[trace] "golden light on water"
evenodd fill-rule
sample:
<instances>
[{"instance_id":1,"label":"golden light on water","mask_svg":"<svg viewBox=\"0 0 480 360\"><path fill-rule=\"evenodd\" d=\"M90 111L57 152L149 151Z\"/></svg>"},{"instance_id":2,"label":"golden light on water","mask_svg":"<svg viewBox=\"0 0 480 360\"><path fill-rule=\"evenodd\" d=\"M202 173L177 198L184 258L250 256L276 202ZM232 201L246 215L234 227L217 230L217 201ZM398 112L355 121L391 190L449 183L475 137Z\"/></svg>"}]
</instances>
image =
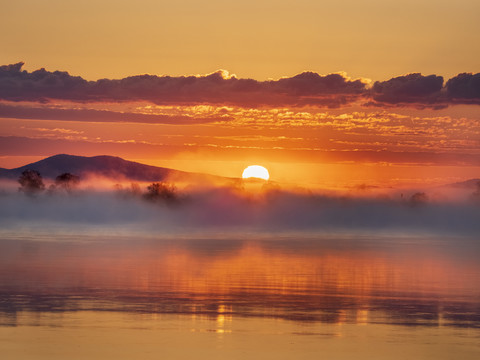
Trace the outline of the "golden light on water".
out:
<instances>
[{"instance_id":1,"label":"golden light on water","mask_svg":"<svg viewBox=\"0 0 480 360\"><path fill-rule=\"evenodd\" d=\"M329 358L347 358L357 350L359 359L375 358L404 359L406 348L410 358L415 358L419 344L429 344L421 351L427 351L430 359L449 359L451 352L460 352L463 359L478 359L478 319L475 312L479 291L478 283L479 269L476 253L466 257L450 248L442 241L411 238L406 242L399 239L394 243L372 238L365 242L340 238L285 239L247 237L241 241L225 238L213 240L197 239L174 240L105 238L98 236L96 241L0 241L0 294L5 301L0 303L0 345L7 358L24 359L39 358L60 359L71 358L72 349L81 352L82 357L97 360L106 358L129 359L140 353L141 359L153 359L152 354L175 354L175 359L190 359L201 350L201 358L217 358L217 353L205 353L219 349L233 359L240 349L251 352L252 356L273 352L269 358L289 359L300 353L326 353ZM392 352L392 340L401 341L402 351ZM114 344L105 349L104 343Z\"/></svg>"}]
</instances>

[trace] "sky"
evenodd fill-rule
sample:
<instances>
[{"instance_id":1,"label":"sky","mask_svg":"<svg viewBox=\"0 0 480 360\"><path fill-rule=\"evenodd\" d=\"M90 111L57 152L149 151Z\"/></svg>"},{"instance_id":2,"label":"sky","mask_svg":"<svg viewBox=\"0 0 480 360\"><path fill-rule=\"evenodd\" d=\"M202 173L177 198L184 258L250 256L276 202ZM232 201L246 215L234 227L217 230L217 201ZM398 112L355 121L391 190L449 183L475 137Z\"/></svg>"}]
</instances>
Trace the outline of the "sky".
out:
<instances>
[{"instance_id":1,"label":"sky","mask_svg":"<svg viewBox=\"0 0 480 360\"><path fill-rule=\"evenodd\" d=\"M480 77L479 73L480 3L474 0L446 1L361 1L250 1L116 1L104 0L75 2L26 0L22 2L3 2L0 17L0 167L12 168L59 153L90 156L105 154L154 165L227 176L239 176L248 164L266 165L273 180L295 184L330 187L368 184L394 187L415 184L440 184L480 177Z\"/></svg>"}]
</instances>

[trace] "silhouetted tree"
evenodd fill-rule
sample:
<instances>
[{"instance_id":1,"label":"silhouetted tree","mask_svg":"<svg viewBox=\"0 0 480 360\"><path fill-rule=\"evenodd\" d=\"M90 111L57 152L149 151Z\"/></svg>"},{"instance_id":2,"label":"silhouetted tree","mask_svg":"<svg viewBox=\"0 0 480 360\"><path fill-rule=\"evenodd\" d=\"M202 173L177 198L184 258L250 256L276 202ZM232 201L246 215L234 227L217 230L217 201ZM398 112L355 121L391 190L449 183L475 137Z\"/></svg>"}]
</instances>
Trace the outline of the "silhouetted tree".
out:
<instances>
[{"instance_id":1,"label":"silhouetted tree","mask_svg":"<svg viewBox=\"0 0 480 360\"><path fill-rule=\"evenodd\" d=\"M128 188L129 187L124 188L121 184L115 184L114 187L116 194L122 197L127 198L139 196L141 195L141 189L138 183L130 183L130 187Z\"/></svg>"},{"instance_id":2,"label":"silhouetted tree","mask_svg":"<svg viewBox=\"0 0 480 360\"><path fill-rule=\"evenodd\" d=\"M428 196L423 192L417 192L411 196L409 201L410 205L415 207L418 206L426 204L428 201Z\"/></svg>"},{"instance_id":3,"label":"silhouetted tree","mask_svg":"<svg viewBox=\"0 0 480 360\"><path fill-rule=\"evenodd\" d=\"M131 195L138 196L141 194L141 189L139 184L137 183L130 183L130 189L129 191Z\"/></svg>"},{"instance_id":4,"label":"silhouetted tree","mask_svg":"<svg viewBox=\"0 0 480 360\"><path fill-rule=\"evenodd\" d=\"M44 186L43 180L39 172L34 170L24 170L18 180L21 186L19 190L30 196L36 195L45 189L45 184Z\"/></svg>"},{"instance_id":5,"label":"silhouetted tree","mask_svg":"<svg viewBox=\"0 0 480 360\"><path fill-rule=\"evenodd\" d=\"M60 188L66 190L67 192L71 192L78 184L80 182L80 178L78 176L68 173L64 173L56 177L55 181L55 185Z\"/></svg>"},{"instance_id":6,"label":"silhouetted tree","mask_svg":"<svg viewBox=\"0 0 480 360\"><path fill-rule=\"evenodd\" d=\"M160 201L173 202L178 199L174 185L167 185L169 184L155 182L151 184L147 187L147 192L144 194L144 198L151 201Z\"/></svg>"},{"instance_id":7,"label":"silhouetted tree","mask_svg":"<svg viewBox=\"0 0 480 360\"><path fill-rule=\"evenodd\" d=\"M475 201L476 202L480 202L480 182L479 180L476 184L476 189L471 195L471 199Z\"/></svg>"}]
</instances>

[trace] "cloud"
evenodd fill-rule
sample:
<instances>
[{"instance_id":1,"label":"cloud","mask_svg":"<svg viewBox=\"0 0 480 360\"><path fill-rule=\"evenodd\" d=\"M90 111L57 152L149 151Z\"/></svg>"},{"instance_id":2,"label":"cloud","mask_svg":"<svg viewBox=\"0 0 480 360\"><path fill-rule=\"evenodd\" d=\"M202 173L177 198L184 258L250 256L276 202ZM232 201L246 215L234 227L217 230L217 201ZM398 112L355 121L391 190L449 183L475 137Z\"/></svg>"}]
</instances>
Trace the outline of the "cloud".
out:
<instances>
[{"instance_id":1,"label":"cloud","mask_svg":"<svg viewBox=\"0 0 480 360\"><path fill-rule=\"evenodd\" d=\"M36 156L49 156L64 152L66 148L71 153L81 154L87 156L95 156L100 154L116 156L120 154L127 154L133 158L141 158L150 157L154 154L161 154L167 157L175 155L186 150L184 145L153 144L140 141L120 140L121 141L110 140L82 139L85 137L71 136L68 135L61 138L29 137L5 136L0 136L0 156L29 156L33 154Z\"/></svg>"},{"instance_id":2,"label":"cloud","mask_svg":"<svg viewBox=\"0 0 480 360\"><path fill-rule=\"evenodd\" d=\"M450 149L440 149L436 151L422 148L418 146L408 151L396 150L385 150L366 146L360 150L358 145L342 147L336 144L334 148L274 148L269 145L261 146L224 145L218 144L193 143L176 145L157 143L148 143L141 141L124 141L89 138L83 136L61 135L47 138L42 134L37 137L5 136L0 136L0 156L49 156L64 152L66 148L71 153L81 154L85 156L94 156L100 154L137 158L150 158L159 154L166 157L188 152L200 152L207 157L217 155L236 160L242 160L261 151L262 157L268 161L275 161L280 158L286 161L298 161L299 157L305 161L314 162L321 158L323 163L341 163L345 162L403 164L412 165L429 165L480 166L480 158L478 154L468 149L459 148L457 152Z\"/></svg>"},{"instance_id":3,"label":"cloud","mask_svg":"<svg viewBox=\"0 0 480 360\"><path fill-rule=\"evenodd\" d=\"M451 79L447 81L446 86L446 90L448 95L452 102L459 103L463 103L480 104L480 73L475 74L467 73L462 73Z\"/></svg>"},{"instance_id":4,"label":"cloud","mask_svg":"<svg viewBox=\"0 0 480 360\"><path fill-rule=\"evenodd\" d=\"M16 106L0 103L0 117L7 118L25 119L48 120L78 121L99 122L126 122L152 124L192 124L209 123L219 121L226 121L231 119L227 116L198 117L183 115L169 115L149 114L88 109L64 109L44 107L38 107Z\"/></svg>"},{"instance_id":5,"label":"cloud","mask_svg":"<svg viewBox=\"0 0 480 360\"><path fill-rule=\"evenodd\" d=\"M290 78L283 78L275 82L272 82L279 91L293 95L306 96L312 96L322 94L361 94L365 89L365 83L360 80L351 81L339 74L331 74L324 76L311 72L305 72Z\"/></svg>"},{"instance_id":6,"label":"cloud","mask_svg":"<svg viewBox=\"0 0 480 360\"><path fill-rule=\"evenodd\" d=\"M443 108L455 104L480 104L480 74L462 73L448 80L444 87L444 80L442 76L432 75L425 76L419 73L413 73L407 75L395 77L387 81L380 82L380 81L375 82L371 90L371 100L370 105L379 106L387 105L400 106L411 106L419 108Z\"/></svg>"},{"instance_id":7,"label":"cloud","mask_svg":"<svg viewBox=\"0 0 480 360\"><path fill-rule=\"evenodd\" d=\"M95 81L88 81L61 71L50 72L42 69L30 73L22 70L23 63L0 66L0 99L11 101L27 101L46 102L50 99L66 100L82 102L101 102L147 101L158 105L171 104L228 104L244 106L291 106L314 105L335 107L358 99L366 89L366 83L359 80L351 80L339 74L332 74L323 76L309 71L290 78L283 78L279 80L259 81L251 79L239 79L234 76L226 76L222 70L203 76L182 76L178 77L147 75L139 75L116 80L102 79Z\"/></svg>"},{"instance_id":8,"label":"cloud","mask_svg":"<svg viewBox=\"0 0 480 360\"><path fill-rule=\"evenodd\" d=\"M21 62L16 64L0 66L0 98L8 100L19 101L25 100L42 102L51 99L86 100L85 95L88 92L89 82L77 76L72 76L66 72L62 72L58 71L52 72L47 71L43 68L30 73L21 69L24 64Z\"/></svg>"},{"instance_id":9,"label":"cloud","mask_svg":"<svg viewBox=\"0 0 480 360\"><path fill-rule=\"evenodd\" d=\"M277 80L258 81L253 79L240 79L222 70L203 76L170 76L140 75L117 79L102 79L95 81L88 81L78 76L72 76L68 72L56 71L52 72L42 69L31 72L22 70L23 62L15 64L0 66L0 99L10 101L23 101L46 102L53 100L65 100L77 102L129 102L142 101L160 105L196 105L200 104L231 105L245 107L280 107L285 106L296 107L309 106L335 108L360 102L366 105L383 106L382 105L439 108L454 104L478 104L480 100L480 74L461 74L449 80L444 88L444 78L437 75L424 75L416 73L395 77L386 81L376 81L371 89L365 80L352 80L342 74L321 75L313 72L307 72Z\"/></svg>"},{"instance_id":10,"label":"cloud","mask_svg":"<svg viewBox=\"0 0 480 360\"><path fill-rule=\"evenodd\" d=\"M393 78L387 81L379 82L375 82L372 89L372 96L375 101L379 103L396 104L403 104L401 103L427 105L439 103L443 86L443 77L434 75L425 76L419 73L413 73L406 75Z\"/></svg>"}]
</instances>

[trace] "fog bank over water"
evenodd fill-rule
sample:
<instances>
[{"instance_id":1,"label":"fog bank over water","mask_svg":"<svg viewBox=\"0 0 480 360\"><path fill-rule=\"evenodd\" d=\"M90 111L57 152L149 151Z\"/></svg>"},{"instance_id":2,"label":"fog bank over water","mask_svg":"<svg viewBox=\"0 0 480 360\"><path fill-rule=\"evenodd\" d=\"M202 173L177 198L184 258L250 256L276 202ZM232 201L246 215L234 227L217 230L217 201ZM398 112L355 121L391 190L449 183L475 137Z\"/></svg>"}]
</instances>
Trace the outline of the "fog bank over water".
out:
<instances>
[{"instance_id":1,"label":"fog bank over water","mask_svg":"<svg viewBox=\"0 0 480 360\"><path fill-rule=\"evenodd\" d=\"M41 231L99 231L111 233L136 232L153 234L206 233L231 232L276 233L292 232L335 233L362 232L370 233L385 232L389 233L462 235L473 236L480 234L480 201L471 196L459 201L451 201L441 197L436 198L421 192L410 194L393 193L387 196L356 194L315 194L305 191L288 191L277 188L258 188L253 190L227 187L176 190L168 187L164 195L150 197L134 188L118 188L113 191L102 191L91 189L76 190L69 192L43 192L32 196L4 187L0 197L0 224L4 232L22 230Z\"/></svg>"}]
</instances>

